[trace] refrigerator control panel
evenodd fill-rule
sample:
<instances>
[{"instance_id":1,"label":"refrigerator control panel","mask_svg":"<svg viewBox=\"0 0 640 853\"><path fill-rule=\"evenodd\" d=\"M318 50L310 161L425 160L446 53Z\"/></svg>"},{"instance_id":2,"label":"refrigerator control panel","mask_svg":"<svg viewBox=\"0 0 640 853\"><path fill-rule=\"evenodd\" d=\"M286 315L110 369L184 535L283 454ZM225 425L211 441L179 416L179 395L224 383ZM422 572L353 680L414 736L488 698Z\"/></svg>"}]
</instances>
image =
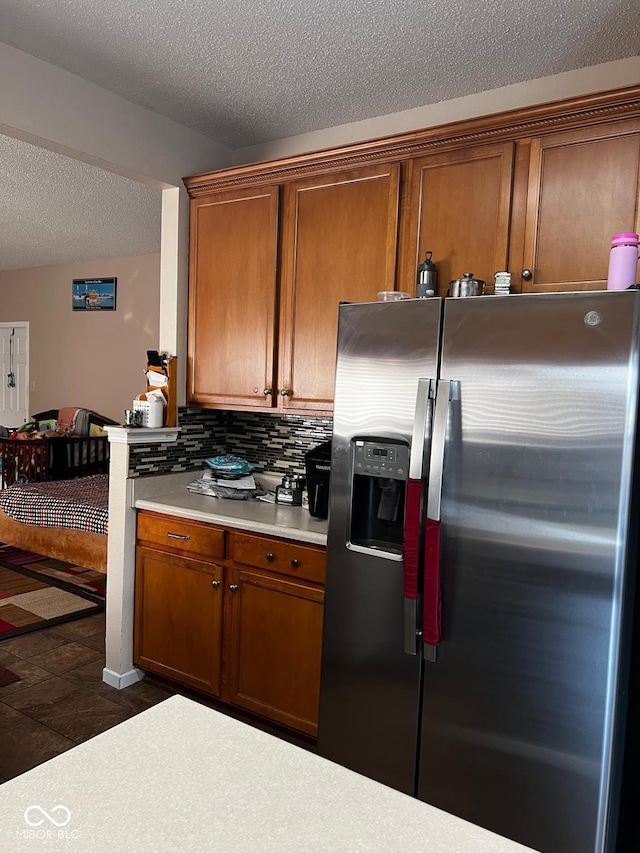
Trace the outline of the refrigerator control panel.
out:
<instances>
[{"instance_id":1,"label":"refrigerator control panel","mask_svg":"<svg viewBox=\"0 0 640 853\"><path fill-rule=\"evenodd\" d=\"M408 475L409 459L409 449L406 445L362 440L354 440L354 474L406 481Z\"/></svg>"}]
</instances>

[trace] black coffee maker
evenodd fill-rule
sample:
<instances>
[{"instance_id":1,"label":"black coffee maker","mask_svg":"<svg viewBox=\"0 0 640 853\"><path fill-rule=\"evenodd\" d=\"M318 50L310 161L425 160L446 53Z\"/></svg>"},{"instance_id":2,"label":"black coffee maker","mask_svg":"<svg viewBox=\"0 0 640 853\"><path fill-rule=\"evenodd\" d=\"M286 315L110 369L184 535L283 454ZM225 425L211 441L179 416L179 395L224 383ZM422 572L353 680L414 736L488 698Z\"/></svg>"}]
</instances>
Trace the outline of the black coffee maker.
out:
<instances>
[{"instance_id":1,"label":"black coffee maker","mask_svg":"<svg viewBox=\"0 0 640 853\"><path fill-rule=\"evenodd\" d=\"M331 469L331 441L327 441L308 451L305 455L305 466L310 515L317 518L324 519L328 518L330 473Z\"/></svg>"}]
</instances>

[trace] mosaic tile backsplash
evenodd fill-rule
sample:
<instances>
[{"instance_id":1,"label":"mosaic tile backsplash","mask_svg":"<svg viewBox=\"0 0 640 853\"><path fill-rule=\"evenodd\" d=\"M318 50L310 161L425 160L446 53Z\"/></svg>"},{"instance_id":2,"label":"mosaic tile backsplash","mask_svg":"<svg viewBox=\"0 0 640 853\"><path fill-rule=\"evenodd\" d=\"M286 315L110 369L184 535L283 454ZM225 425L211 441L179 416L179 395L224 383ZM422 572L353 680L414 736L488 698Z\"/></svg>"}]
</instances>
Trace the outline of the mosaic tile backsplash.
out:
<instances>
[{"instance_id":1,"label":"mosaic tile backsplash","mask_svg":"<svg viewBox=\"0 0 640 853\"><path fill-rule=\"evenodd\" d=\"M332 419L297 415L278 416L253 413L234 413L228 413L228 420L226 438L226 452L247 459L257 470L264 473L305 474L304 457L305 453L319 444L330 439L332 432Z\"/></svg>"},{"instance_id":2,"label":"mosaic tile backsplash","mask_svg":"<svg viewBox=\"0 0 640 853\"><path fill-rule=\"evenodd\" d=\"M226 453L245 458L254 465L258 473L304 474L304 453L332 437L332 418L291 415L279 416L263 413L226 412L215 410L196 410L184 408L178 411L178 422L181 430L176 442L156 445L133 445L130 449L130 477L136 477L203 469L205 458Z\"/></svg>"}]
</instances>

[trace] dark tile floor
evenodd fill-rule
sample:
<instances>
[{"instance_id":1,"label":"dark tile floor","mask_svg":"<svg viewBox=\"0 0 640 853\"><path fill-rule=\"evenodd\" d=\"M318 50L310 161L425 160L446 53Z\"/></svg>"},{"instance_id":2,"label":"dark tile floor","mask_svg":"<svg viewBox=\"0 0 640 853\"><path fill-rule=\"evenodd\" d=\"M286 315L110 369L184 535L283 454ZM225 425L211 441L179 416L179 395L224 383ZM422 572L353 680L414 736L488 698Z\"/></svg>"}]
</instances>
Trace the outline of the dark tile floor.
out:
<instances>
[{"instance_id":1,"label":"dark tile floor","mask_svg":"<svg viewBox=\"0 0 640 853\"><path fill-rule=\"evenodd\" d=\"M103 683L105 619L104 614L98 614L15 638L0 641L0 663L21 677L20 681L0 688L0 783L19 775L169 697L179 693L255 727L309 750L315 751L315 742L307 737L262 720L190 690L151 676L123 690L113 688Z\"/></svg>"},{"instance_id":2,"label":"dark tile floor","mask_svg":"<svg viewBox=\"0 0 640 853\"><path fill-rule=\"evenodd\" d=\"M146 679L123 690L116 690L103 683L105 614L98 614L20 637L0 641L0 663L21 677L20 681L0 688L0 783L16 776L117 724L167 698L175 692L169 687Z\"/></svg>"}]
</instances>

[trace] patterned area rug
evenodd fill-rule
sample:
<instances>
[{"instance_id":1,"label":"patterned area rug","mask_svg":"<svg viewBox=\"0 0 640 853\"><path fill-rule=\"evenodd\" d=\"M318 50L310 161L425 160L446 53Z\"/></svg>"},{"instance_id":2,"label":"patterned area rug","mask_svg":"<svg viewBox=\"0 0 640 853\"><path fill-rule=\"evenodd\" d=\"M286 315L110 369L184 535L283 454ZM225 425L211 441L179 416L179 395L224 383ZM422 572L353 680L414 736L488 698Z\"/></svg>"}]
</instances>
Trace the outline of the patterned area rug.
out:
<instances>
[{"instance_id":1,"label":"patterned area rug","mask_svg":"<svg viewBox=\"0 0 640 853\"><path fill-rule=\"evenodd\" d=\"M20 635L100 612L104 609L106 575L85 568L4 545L0 545L0 640Z\"/></svg>"},{"instance_id":2,"label":"patterned area rug","mask_svg":"<svg viewBox=\"0 0 640 853\"><path fill-rule=\"evenodd\" d=\"M0 665L0 687L6 686L10 684L21 680L20 676L17 675L8 669Z\"/></svg>"}]
</instances>

